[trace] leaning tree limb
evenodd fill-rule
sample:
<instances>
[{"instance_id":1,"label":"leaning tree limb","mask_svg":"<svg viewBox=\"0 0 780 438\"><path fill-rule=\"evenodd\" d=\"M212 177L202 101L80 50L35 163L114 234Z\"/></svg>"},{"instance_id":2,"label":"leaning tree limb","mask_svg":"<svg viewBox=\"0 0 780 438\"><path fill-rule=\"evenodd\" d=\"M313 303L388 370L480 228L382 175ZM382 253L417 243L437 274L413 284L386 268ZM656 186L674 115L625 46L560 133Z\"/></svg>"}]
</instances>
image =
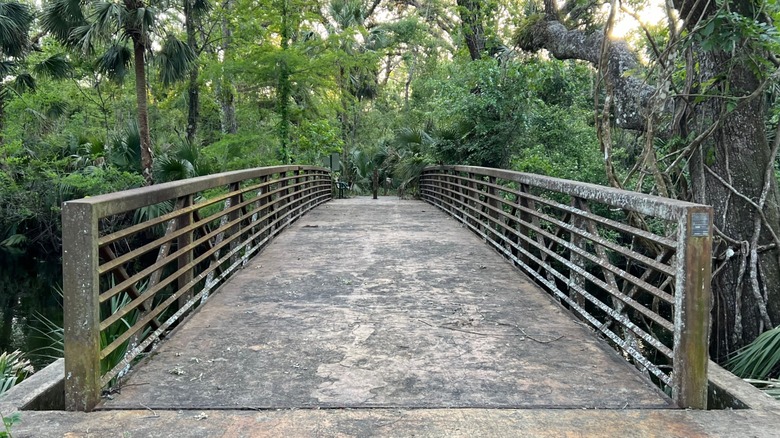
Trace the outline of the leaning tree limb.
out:
<instances>
[{"instance_id":1,"label":"leaning tree limb","mask_svg":"<svg viewBox=\"0 0 780 438\"><path fill-rule=\"evenodd\" d=\"M613 101L616 126L625 129L641 131L645 130L647 113L657 88L631 73L640 70L640 64L636 55L624 41L612 41L607 46L607 67L603 74L613 86L615 95ZM572 59L584 60L598 66L601 59L601 51L604 41L604 34L600 32L586 33L580 30L569 30L560 21L546 21L541 17L537 22L527 27L517 40L518 45L521 49L534 52L545 48L556 58L561 60Z\"/></svg>"}]
</instances>

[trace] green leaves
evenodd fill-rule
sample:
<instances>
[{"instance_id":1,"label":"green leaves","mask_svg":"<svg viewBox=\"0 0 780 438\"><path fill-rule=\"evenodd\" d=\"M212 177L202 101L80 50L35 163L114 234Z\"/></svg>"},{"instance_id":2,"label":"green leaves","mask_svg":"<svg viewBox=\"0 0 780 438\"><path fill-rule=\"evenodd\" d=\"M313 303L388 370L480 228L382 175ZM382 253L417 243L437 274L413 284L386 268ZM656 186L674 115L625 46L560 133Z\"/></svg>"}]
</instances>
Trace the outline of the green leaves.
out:
<instances>
[{"instance_id":1,"label":"green leaves","mask_svg":"<svg viewBox=\"0 0 780 438\"><path fill-rule=\"evenodd\" d=\"M127 74L129 66L132 60L132 51L124 44L112 44L107 49L103 55L97 59L96 66L99 71L108 75L113 80L117 82L121 82Z\"/></svg>"},{"instance_id":2,"label":"green leaves","mask_svg":"<svg viewBox=\"0 0 780 438\"><path fill-rule=\"evenodd\" d=\"M61 43L72 47L77 42L71 35L73 29L86 23L85 17L81 8L81 4L80 0L50 0L44 8L41 17L41 24L43 29L55 36Z\"/></svg>"},{"instance_id":3,"label":"green leaves","mask_svg":"<svg viewBox=\"0 0 780 438\"><path fill-rule=\"evenodd\" d=\"M728 361L726 365L729 370L738 376L745 378L767 379L772 371L776 373L780 372L777 368L780 367L780 326L765 332L760 335L750 344L737 351ZM778 377L777 373L774 377Z\"/></svg>"},{"instance_id":4,"label":"green leaves","mask_svg":"<svg viewBox=\"0 0 780 438\"><path fill-rule=\"evenodd\" d=\"M55 79L63 79L68 77L72 70L72 67L70 63L63 54L56 54L45 59L34 66L33 71L36 75L44 76Z\"/></svg>"},{"instance_id":5,"label":"green leaves","mask_svg":"<svg viewBox=\"0 0 780 438\"><path fill-rule=\"evenodd\" d=\"M161 82L165 85L169 85L184 78L191 69L197 58L196 54L192 50L188 45L171 35L168 35L163 43L162 47L157 56L157 62L159 66L160 76Z\"/></svg>"},{"instance_id":6,"label":"green leaves","mask_svg":"<svg viewBox=\"0 0 780 438\"><path fill-rule=\"evenodd\" d=\"M4 351L0 356L0 396L21 381L34 371L28 359L24 357L22 352L17 350L10 353Z\"/></svg>"},{"instance_id":7,"label":"green leaves","mask_svg":"<svg viewBox=\"0 0 780 438\"><path fill-rule=\"evenodd\" d=\"M0 49L6 56L13 57L18 57L23 55L28 49L28 35L33 16L28 6L14 2L0 3Z\"/></svg>"},{"instance_id":8,"label":"green leaves","mask_svg":"<svg viewBox=\"0 0 780 438\"><path fill-rule=\"evenodd\" d=\"M19 94L29 91L34 91L36 87L36 82L32 75L28 73L21 73L16 76L11 84L11 88Z\"/></svg>"}]
</instances>

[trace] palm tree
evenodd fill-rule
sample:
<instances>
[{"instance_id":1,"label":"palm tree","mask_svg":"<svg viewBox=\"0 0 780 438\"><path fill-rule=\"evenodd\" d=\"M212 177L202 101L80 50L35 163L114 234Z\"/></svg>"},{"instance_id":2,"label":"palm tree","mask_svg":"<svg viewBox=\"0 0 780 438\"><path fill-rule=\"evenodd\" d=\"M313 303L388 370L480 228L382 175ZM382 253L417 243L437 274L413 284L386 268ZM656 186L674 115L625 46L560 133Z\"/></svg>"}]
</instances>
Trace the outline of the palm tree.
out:
<instances>
[{"instance_id":1,"label":"palm tree","mask_svg":"<svg viewBox=\"0 0 780 438\"><path fill-rule=\"evenodd\" d=\"M43 28L52 34L64 44L80 52L85 56L92 56L100 50L96 65L97 69L113 78L120 80L124 77L131 62L134 66L137 107L137 117L141 141L140 159L142 172L148 185L152 183L153 155L149 127L146 76L146 53L151 50L153 37L163 38L162 47L158 55L160 66L160 81L167 84L183 78L195 60L195 55L189 46L171 35L156 34L158 21L157 9L143 0L99 1L65 0L53 0L44 7L42 18Z\"/></svg>"},{"instance_id":2,"label":"palm tree","mask_svg":"<svg viewBox=\"0 0 780 438\"><path fill-rule=\"evenodd\" d=\"M55 78L66 77L70 71L70 65L62 54L56 54L30 67L27 62L27 58L33 48L33 42L30 37L30 32L34 17L32 12L27 5L15 2L0 3L0 145L3 141L2 132L4 127L5 117L5 106L13 93L20 94L27 91L34 91L36 87L36 76L47 76Z\"/></svg>"}]
</instances>

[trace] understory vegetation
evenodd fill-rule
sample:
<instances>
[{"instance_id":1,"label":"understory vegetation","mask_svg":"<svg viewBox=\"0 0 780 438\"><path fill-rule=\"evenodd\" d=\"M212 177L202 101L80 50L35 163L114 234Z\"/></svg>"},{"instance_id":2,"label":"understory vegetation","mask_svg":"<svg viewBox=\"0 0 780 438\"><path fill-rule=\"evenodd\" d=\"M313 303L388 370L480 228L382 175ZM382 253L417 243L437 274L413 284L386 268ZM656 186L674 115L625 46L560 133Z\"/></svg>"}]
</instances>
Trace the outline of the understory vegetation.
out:
<instances>
[{"instance_id":1,"label":"understory vegetation","mask_svg":"<svg viewBox=\"0 0 780 438\"><path fill-rule=\"evenodd\" d=\"M416 178L425 166L438 163L495 167L601 184L714 206L712 358L777 395L780 372L780 195L777 190L779 134L780 5L770 1L723 0L698 8L673 0L664 8L647 1L616 2L513 0L234 0L129 1L0 1L0 250L56 258L61 250L61 203L68 200L218 172L279 164L327 165L336 153L342 166L336 176L356 195L370 195L376 175L380 194L413 196Z\"/></svg>"}]
</instances>

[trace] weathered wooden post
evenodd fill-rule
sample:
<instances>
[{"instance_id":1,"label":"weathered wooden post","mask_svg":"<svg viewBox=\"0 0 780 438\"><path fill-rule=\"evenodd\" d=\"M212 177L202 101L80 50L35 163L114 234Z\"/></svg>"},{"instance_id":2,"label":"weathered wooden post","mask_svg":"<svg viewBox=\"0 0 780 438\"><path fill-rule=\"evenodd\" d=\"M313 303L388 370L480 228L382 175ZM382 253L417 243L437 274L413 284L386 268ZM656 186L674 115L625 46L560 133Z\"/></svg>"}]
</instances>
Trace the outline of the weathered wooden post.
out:
<instances>
[{"instance_id":1,"label":"weathered wooden post","mask_svg":"<svg viewBox=\"0 0 780 438\"><path fill-rule=\"evenodd\" d=\"M536 208L533 200L529 200L525 195L530 194L530 188L528 184L521 183L519 186L518 199L517 203L521 208L521 212L519 216L519 222L518 233L530 239L531 237L530 229L528 228L527 224L532 223L532 215L524 210L531 210ZM527 239L520 238L520 247L527 252L521 254L520 259L524 264L530 267L530 259L525 253L530 253L531 245Z\"/></svg>"},{"instance_id":2,"label":"weathered wooden post","mask_svg":"<svg viewBox=\"0 0 780 438\"><path fill-rule=\"evenodd\" d=\"M585 298L576 289L585 290L585 278L581 275L572 267L570 267L569 278L569 295L583 310L585 306ZM585 258L578 253L576 249L586 250L585 240L575 232L570 232L570 259L571 265L580 268L585 269ZM578 230L584 231L586 227L585 220L580 216L572 213L570 222L573 227ZM581 198L576 197L572 197L571 202L571 206L576 209L581 210L586 209L587 201ZM581 320L584 317L578 312L574 312Z\"/></svg>"},{"instance_id":3,"label":"weathered wooden post","mask_svg":"<svg viewBox=\"0 0 780 438\"><path fill-rule=\"evenodd\" d=\"M191 282L193 278L193 271L192 267L187 267L192 263L193 257L193 253L192 248L189 248L193 239L193 230L189 230L177 238L177 251L187 247L186 252L177 258L178 269L188 268L185 272L179 276L177 283L180 290L185 288L187 284ZM190 226L193 221L193 214L191 209L189 212L177 218L177 229L181 230ZM180 310L193 297L192 286L184 294L179 297L178 303ZM180 201L182 208L187 208L191 206L193 202L193 195L188 195L181 198Z\"/></svg>"},{"instance_id":4,"label":"weathered wooden post","mask_svg":"<svg viewBox=\"0 0 780 438\"><path fill-rule=\"evenodd\" d=\"M496 242L501 240L499 231L500 227L497 223L499 219L499 214L497 210L501 208L497 199L500 195L495 186L497 185L497 178L494 176L488 176L488 184L486 187L486 200L489 207L486 207L487 213L484 219L486 224L485 230L487 235L492 237ZM491 233L487 233L489 229Z\"/></svg>"},{"instance_id":5,"label":"weathered wooden post","mask_svg":"<svg viewBox=\"0 0 780 438\"><path fill-rule=\"evenodd\" d=\"M241 217L241 208L237 208L229 213L228 214L228 222L238 222L227 229L226 236L233 236L236 234L241 234L242 224L238 219ZM229 197L230 207L233 208L243 202L243 195L240 193ZM229 245L230 251L234 251L242 241L242 237L240 236L237 238L232 240ZM241 187L240 182L230 183L228 188L229 192L239 192ZM233 264L238 260L239 255L235 252L230 258L230 263Z\"/></svg>"},{"instance_id":6,"label":"weathered wooden post","mask_svg":"<svg viewBox=\"0 0 780 438\"><path fill-rule=\"evenodd\" d=\"M91 411L98 402L101 390L100 379L100 349L99 330L100 316L99 295L98 216L94 205L84 200L64 202L62 213L63 239L63 296L64 318L65 398L65 409L71 411Z\"/></svg>"},{"instance_id":7,"label":"weathered wooden post","mask_svg":"<svg viewBox=\"0 0 780 438\"><path fill-rule=\"evenodd\" d=\"M708 357L709 311L711 291L712 207L698 206L687 209L678 222L677 251L674 320L674 342L672 388L672 397L680 408L707 409L707 388L708 382L707 371Z\"/></svg>"}]
</instances>

